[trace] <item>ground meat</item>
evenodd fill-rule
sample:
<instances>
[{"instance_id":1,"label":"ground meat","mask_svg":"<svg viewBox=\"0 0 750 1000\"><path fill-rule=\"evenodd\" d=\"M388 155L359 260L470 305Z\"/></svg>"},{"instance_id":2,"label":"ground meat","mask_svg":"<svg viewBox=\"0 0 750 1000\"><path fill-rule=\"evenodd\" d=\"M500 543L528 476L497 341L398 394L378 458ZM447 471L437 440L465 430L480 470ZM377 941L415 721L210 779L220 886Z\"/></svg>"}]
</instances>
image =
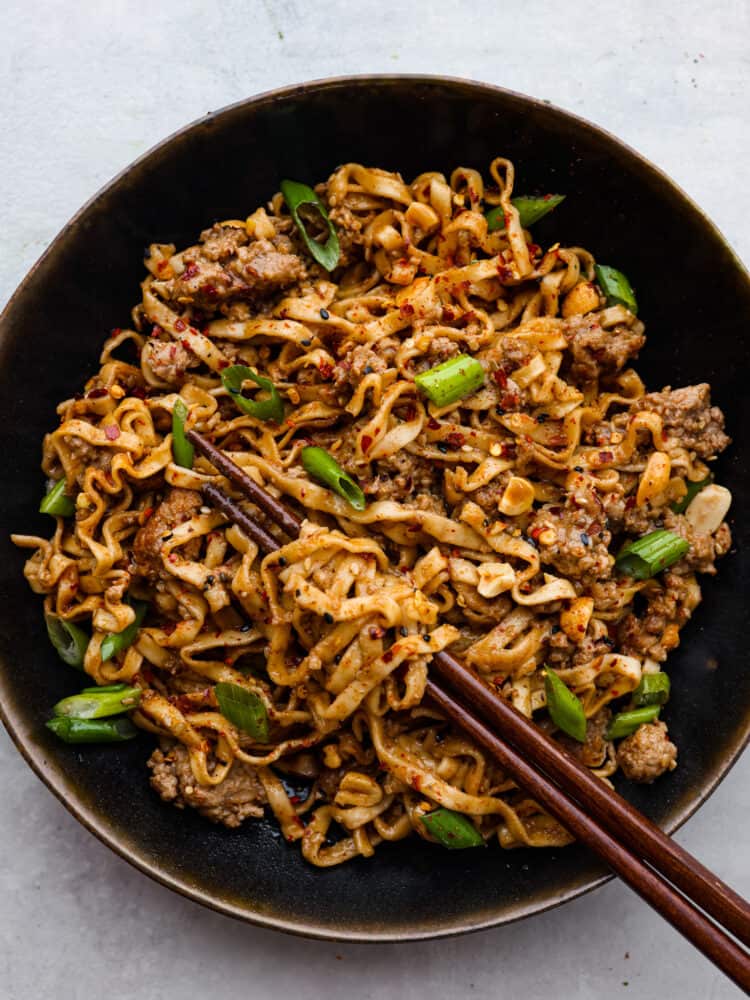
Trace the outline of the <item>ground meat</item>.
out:
<instances>
[{"instance_id":1,"label":"ground meat","mask_svg":"<svg viewBox=\"0 0 750 1000\"><path fill-rule=\"evenodd\" d=\"M261 817L266 799L265 792L255 770L243 762L235 761L227 777L218 785L200 786L192 773L187 750L178 744L166 750L156 749L147 763L151 771L150 784L165 802L170 802L180 809L190 805L213 822L222 824L230 828L236 828L248 817Z\"/></svg>"},{"instance_id":2,"label":"ground meat","mask_svg":"<svg viewBox=\"0 0 750 1000\"><path fill-rule=\"evenodd\" d=\"M600 325L596 316L589 315L581 316L575 315L565 321L564 330L571 356L570 365L570 376L576 383L586 383L607 375L614 375L624 367L628 360L635 357L645 342L643 333L621 324L606 330Z\"/></svg>"},{"instance_id":3,"label":"ground meat","mask_svg":"<svg viewBox=\"0 0 750 1000\"><path fill-rule=\"evenodd\" d=\"M339 264L344 267L361 256L360 246L365 242L362 234L363 223L347 206L341 205L329 209L329 217L336 228L341 252Z\"/></svg>"},{"instance_id":4,"label":"ground meat","mask_svg":"<svg viewBox=\"0 0 750 1000\"><path fill-rule=\"evenodd\" d=\"M731 440L724 432L724 417L722 411L710 403L710 386L705 383L673 390L667 386L662 392L648 394L631 405L631 412L650 411L658 413L662 418L664 435L681 446L705 459L713 457L725 449Z\"/></svg>"},{"instance_id":5,"label":"ground meat","mask_svg":"<svg viewBox=\"0 0 750 1000\"><path fill-rule=\"evenodd\" d=\"M502 473L486 485L468 494L467 497L477 504L486 512L497 516L498 510L498 504L504 492L511 475L510 471Z\"/></svg>"},{"instance_id":6,"label":"ground meat","mask_svg":"<svg viewBox=\"0 0 750 1000\"><path fill-rule=\"evenodd\" d=\"M417 494L422 495L434 495L440 514L444 512L440 498L442 494L438 482L440 470L429 461L417 455L402 450L386 458L380 459L375 463L376 474L373 479L362 484L363 491L375 500L394 500L401 503ZM422 509L426 509L422 500Z\"/></svg>"},{"instance_id":7,"label":"ground meat","mask_svg":"<svg viewBox=\"0 0 750 1000\"><path fill-rule=\"evenodd\" d=\"M650 783L668 770L676 768L677 748L668 738L667 725L660 720L651 723L643 724L631 735L622 740L617 749L617 759L624 776L629 780L641 783Z\"/></svg>"},{"instance_id":8,"label":"ground meat","mask_svg":"<svg viewBox=\"0 0 750 1000\"><path fill-rule=\"evenodd\" d=\"M662 662L666 659L669 649L676 643L670 638L664 645L665 629L671 624L681 628L688 621L697 602L695 581L692 576L672 569L665 572L661 580L653 580L641 594L648 602L645 613L640 617L631 612L619 623L617 630L618 647L623 654L642 659L646 657Z\"/></svg>"},{"instance_id":9,"label":"ground meat","mask_svg":"<svg viewBox=\"0 0 750 1000\"><path fill-rule=\"evenodd\" d=\"M390 367L399 344L392 338L384 338L378 345L377 352L368 344L362 344L355 347L342 359L336 365L333 370L333 384L335 389L356 389L363 377L371 373L381 373Z\"/></svg>"},{"instance_id":10,"label":"ground meat","mask_svg":"<svg viewBox=\"0 0 750 1000\"><path fill-rule=\"evenodd\" d=\"M676 514L668 510L664 513L663 522L664 528L686 539L690 544L690 548L684 558L684 562L697 573L716 574L714 563L715 559L727 553L731 546L732 541L730 528L724 521L713 534L696 532L685 516Z\"/></svg>"},{"instance_id":11,"label":"ground meat","mask_svg":"<svg viewBox=\"0 0 750 1000\"><path fill-rule=\"evenodd\" d=\"M419 374L432 368L461 353L461 348L457 342L446 336L437 336L430 341L426 353L421 356L413 368L414 374Z\"/></svg>"},{"instance_id":12,"label":"ground meat","mask_svg":"<svg viewBox=\"0 0 750 1000\"><path fill-rule=\"evenodd\" d=\"M244 230L217 225L201 233L201 243L187 249L182 256L184 270L176 278L158 283L159 292L181 309L187 305L210 311L220 309L226 312L238 300L260 300L290 286L306 277L307 272L303 259L295 253L292 242L286 235L278 234L269 239L257 239L249 240Z\"/></svg>"},{"instance_id":13,"label":"ground meat","mask_svg":"<svg viewBox=\"0 0 750 1000\"><path fill-rule=\"evenodd\" d=\"M548 653L545 661L557 669L568 669L588 663L597 657L611 652L614 644L606 635L597 635L587 634L581 643L573 643L561 628L548 637Z\"/></svg>"},{"instance_id":14,"label":"ground meat","mask_svg":"<svg viewBox=\"0 0 750 1000\"><path fill-rule=\"evenodd\" d=\"M146 346L146 357L150 366L156 377L165 382L172 383L178 383L183 381L187 368L197 367L200 363L200 359L181 343L174 341L168 341L150 340Z\"/></svg>"},{"instance_id":15,"label":"ground meat","mask_svg":"<svg viewBox=\"0 0 750 1000\"><path fill-rule=\"evenodd\" d=\"M553 565L565 578L586 580L606 580L611 574L614 561L607 550L612 537L604 525L606 520L604 510L600 500L593 490L577 489L567 497L565 506L546 505L538 511L527 532L531 538L538 538L541 563ZM545 530L552 527L556 538L550 543L546 541Z\"/></svg>"},{"instance_id":16,"label":"ground meat","mask_svg":"<svg viewBox=\"0 0 750 1000\"><path fill-rule=\"evenodd\" d=\"M587 720L586 738L583 744L561 733L556 733L556 739L585 766L592 768L601 767L606 758L607 750L607 741L604 736L611 717L611 711L606 707L599 710L594 716Z\"/></svg>"},{"instance_id":17,"label":"ground meat","mask_svg":"<svg viewBox=\"0 0 750 1000\"><path fill-rule=\"evenodd\" d=\"M164 539L176 526L187 521L197 513L202 503L200 494L196 491L179 488L170 488L162 502L135 536L133 552L136 563L136 572L149 577L158 577L163 569L160 554ZM182 551L188 559L194 556L199 540L195 539L187 544Z\"/></svg>"}]
</instances>

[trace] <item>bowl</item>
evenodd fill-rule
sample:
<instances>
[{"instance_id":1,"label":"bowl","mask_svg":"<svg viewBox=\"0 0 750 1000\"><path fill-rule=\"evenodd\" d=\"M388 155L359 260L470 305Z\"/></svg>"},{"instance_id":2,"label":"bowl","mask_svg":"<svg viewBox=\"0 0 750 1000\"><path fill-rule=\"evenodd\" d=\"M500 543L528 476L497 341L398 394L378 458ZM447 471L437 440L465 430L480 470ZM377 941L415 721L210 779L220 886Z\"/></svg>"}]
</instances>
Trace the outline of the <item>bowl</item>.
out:
<instances>
[{"instance_id":1,"label":"bowl","mask_svg":"<svg viewBox=\"0 0 750 1000\"><path fill-rule=\"evenodd\" d=\"M52 704L76 688L77 678L61 664L45 636L40 599L30 592L22 575L24 556L8 540L10 530L48 534L51 522L36 512L44 481L39 468L41 436L56 423L55 404L75 392L96 369L99 346L110 328L126 324L143 275L142 250L151 240L186 245L211 221L241 215L267 200L285 175L313 182L327 177L340 162L356 161L400 171L407 180L426 170L449 171L458 164L485 169L498 153L514 159L521 192L558 191L568 195L563 205L534 228L537 243L581 245L627 272L636 287L649 338L638 367L651 388L709 380L735 442L719 463L718 478L734 492L736 515L749 489L748 399L744 374L750 365L750 277L709 220L664 174L610 134L547 103L474 82L433 77L382 76L333 79L267 93L207 116L165 140L112 181L70 221L18 289L0 319L0 454L5 455L5 487L0 494L0 696L3 720L24 759L78 820L122 857L159 882L217 910L262 926L323 938L377 941L426 938L500 925L568 900L604 881L607 872L586 849L448 852L420 841L390 845L374 855L327 871L310 867L270 822L251 822L233 832L163 804L149 787L145 764L154 740L146 734L121 747L77 748L58 743L43 725ZM625 787L627 798L670 832L706 799L742 751L750 733L750 680L743 640L750 630L750 525L735 517L735 550L721 564L719 577L705 580L704 600L670 660L674 694L665 714L680 751L680 767L651 786Z\"/></svg>"}]
</instances>

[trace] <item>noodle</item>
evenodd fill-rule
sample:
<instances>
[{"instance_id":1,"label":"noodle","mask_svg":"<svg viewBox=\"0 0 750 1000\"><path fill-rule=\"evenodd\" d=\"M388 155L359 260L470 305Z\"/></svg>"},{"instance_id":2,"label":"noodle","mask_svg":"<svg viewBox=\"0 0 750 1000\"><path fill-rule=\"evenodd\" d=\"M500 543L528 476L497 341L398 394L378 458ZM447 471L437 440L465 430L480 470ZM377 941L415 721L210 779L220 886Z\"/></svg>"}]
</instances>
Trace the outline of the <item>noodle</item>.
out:
<instances>
[{"instance_id":1,"label":"noodle","mask_svg":"<svg viewBox=\"0 0 750 1000\"><path fill-rule=\"evenodd\" d=\"M491 187L475 169L424 173L409 185L396 173L349 163L316 189L339 233L341 263L330 275L312 260L279 194L247 218L215 224L193 248L153 243L131 329L113 330L85 392L58 405L59 425L44 440L42 469L52 480L64 477L76 517L58 519L51 539L16 534L16 544L31 551L24 573L49 614L92 628L83 668L97 685L126 682L142 689L132 720L161 739L150 763L154 788L166 799L233 827L268 808L313 865L332 866L413 834L432 839L422 817L439 806L468 816L485 841L495 838L502 847L563 845L571 837L487 757L423 699L431 658L446 648L462 658L505 698L552 733L543 668L552 668L584 707L586 742L556 733L602 779L622 771L645 781L674 766L676 751L662 722L643 727L618 747L605 733L611 715L664 660L701 597L695 573L714 572L713 561L730 547L729 528L704 499L701 522L673 509L728 441L706 385L649 394L629 363L644 343L644 325L628 307L606 301L588 250L556 244L545 251L532 241L513 202L514 165L501 157L490 165ZM250 504L249 512L279 541L279 550L263 558L254 542L201 500L200 487L211 480L231 494L232 486L199 456L190 469L175 463L171 428L178 398L189 410L188 425L209 437L256 481L304 518L299 538L289 541ZM620 544L661 528L688 540L688 553L661 575L638 580L614 568ZM465 353L482 364L485 384L466 397L439 407L418 390L416 375ZM287 408L280 425L242 411L222 383L223 370L245 364L276 386ZM311 443L326 449L363 490L368 503L361 511L304 472L300 452ZM233 684L256 697L268 722L268 738L260 740L221 714L217 684ZM135 621L134 599L148 600L149 610L132 646L103 662L101 641ZM501 206L506 226L492 230L483 211Z\"/></svg>"}]
</instances>

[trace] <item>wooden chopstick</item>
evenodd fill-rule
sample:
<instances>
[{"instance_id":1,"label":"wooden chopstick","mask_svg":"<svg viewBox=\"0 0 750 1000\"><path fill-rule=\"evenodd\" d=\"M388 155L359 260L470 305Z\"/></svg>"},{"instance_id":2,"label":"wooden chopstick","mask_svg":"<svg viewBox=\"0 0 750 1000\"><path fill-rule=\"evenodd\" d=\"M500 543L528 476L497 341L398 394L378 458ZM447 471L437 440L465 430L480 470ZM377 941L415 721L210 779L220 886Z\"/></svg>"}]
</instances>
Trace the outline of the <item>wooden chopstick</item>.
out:
<instances>
[{"instance_id":1,"label":"wooden chopstick","mask_svg":"<svg viewBox=\"0 0 750 1000\"><path fill-rule=\"evenodd\" d=\"M472 711L431 679L426 683L429 697L453 720L492 753L504 769L573 834L603 858L613 870L743 989L750 991L750 957L658 873L666 875L712 917L746 943L750 940L750 908L748 903L580 763L504 700L493 693L481 679L444 651L432 658L442 677L472 705ZM294 539L298 535L300 519L245 474L236 464L199 433L191 431L187 434L201 453ZM231 518L250 535L265 552L275 551L280 545L216 486L208 483L203 489L204 496ZM476 710L503 733L503 740L473 714Z\"/></svg>"}]
</instances>

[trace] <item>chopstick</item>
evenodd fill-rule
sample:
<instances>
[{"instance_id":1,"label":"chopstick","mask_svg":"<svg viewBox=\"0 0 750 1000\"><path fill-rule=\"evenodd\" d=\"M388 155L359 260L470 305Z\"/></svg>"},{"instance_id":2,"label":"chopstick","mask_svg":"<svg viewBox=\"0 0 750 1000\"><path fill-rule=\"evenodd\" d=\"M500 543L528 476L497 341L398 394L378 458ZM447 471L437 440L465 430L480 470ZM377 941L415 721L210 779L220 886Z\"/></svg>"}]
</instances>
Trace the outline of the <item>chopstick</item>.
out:
<instances>
[{"instance_id":1,"label":"chopstick","mask_svg":"<svg viewBox=\"0 0 750 1000\"><path fill-rule=\"evenodd\" d=\"M454 697L433 679L428 679L426 691L435 704L497 759L501 766L578 839L594 850L617 874L744 990L750 991L750 956L693 905L693 901L746 944L750 943L750 907L747 902L554 741L446 651L434 655L432 662L442 677L461 697ZM300 521L283 503L263 489L236 464L197 431L186 432L196 449L292 538L298 536ZM252 537L264 552L276 551L280 543L211 482L203 486L203 496ZM502 739L477 716L477 712L504 735Z\"/></svg>"}]
</instances>

